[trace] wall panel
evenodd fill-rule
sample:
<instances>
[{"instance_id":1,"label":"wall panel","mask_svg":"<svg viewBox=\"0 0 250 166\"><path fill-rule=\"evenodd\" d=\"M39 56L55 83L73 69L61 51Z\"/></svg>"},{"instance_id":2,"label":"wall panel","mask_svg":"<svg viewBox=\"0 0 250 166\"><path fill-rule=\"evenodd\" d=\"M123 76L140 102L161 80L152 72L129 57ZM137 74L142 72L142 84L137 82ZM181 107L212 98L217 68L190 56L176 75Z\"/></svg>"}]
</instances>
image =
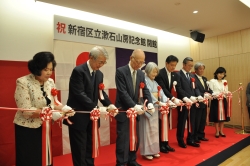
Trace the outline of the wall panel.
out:
<instances>
[{"instance_id":1,"label":"wall panel","mask_svg":"<svg viewBox=\"0 0 250 166\"><path fill-rule=\"evenodd\" d=\"M218 40L219 56L220 57L231 55L239 54L242 53L241 35L240 31L236 31L238 32L234 32L219 36L218 35Z\"/></svg>"},{"instance_id":2,"label":"wall panel","mask_svg":"<svg viewBox=\"0 0 250 166\"><path fill-rule=\"evenodd\" d=\"M246 54L235 55L231 56L223 57L220 58L220 65L224 67L227 71L227 75L226 79L228 82L229 90L232 92L236 91L239 87L239 83L242 83L243 88L242 95L242 104L245 117L244 120L246 125L249 125L248 112L247 113L246 100L246 87L248 83L249 81L250 83L250 64L249 66L250 58L250 53L246 53ZM238 92L234 92L236 93L233 93L233 103L232 116L231 120L229 124L241 125L241 105L239 105L239 96Z\"/></svg>"},{"instance_id":3,"label":"wall panel","mask_svg":"<svg viewBox=\"0 0 250 166\"><path fill-rule=\"evenodd\" d=\"M190 54L194 61L200 60L200 58L199 55L200 57L199 52L199 43L195 41L194 42L191 38L190 40Z\"/></svg>"},{"instance_id":4,"label":"wall panel","mask_svg":"<svg viewBox=\"0 0 250 166\"><path fill-rule=\"evenodd\" d=\"M199 43L200 53L200 60L206 59L217 58L218 56L218 42L217 37L213 37L205 39L203 43Z\"/></svg>"},{"instance_id":5,"label":"wall panel","mask_svg":"<svg viewBox=\"0 0 250 166\"><path fill-rule=\"evenodd\" d=\"M242 53L245 53L250 52L250 27L249 29L243 30L241 31L242 45Z\"/></svg>"}]
</instances>

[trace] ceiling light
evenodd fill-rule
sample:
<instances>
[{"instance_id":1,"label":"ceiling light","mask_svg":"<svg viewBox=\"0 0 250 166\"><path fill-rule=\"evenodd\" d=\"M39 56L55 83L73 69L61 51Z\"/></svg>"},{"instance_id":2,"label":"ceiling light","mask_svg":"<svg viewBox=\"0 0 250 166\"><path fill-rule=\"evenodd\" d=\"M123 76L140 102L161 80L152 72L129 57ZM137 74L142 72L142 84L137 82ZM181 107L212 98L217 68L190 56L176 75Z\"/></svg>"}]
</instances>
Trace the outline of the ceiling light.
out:
<instances>
[{"instance_id":1,"label":"ceiling light","mask_svg":"<svg viewBox=\"0 0 250 166\"><path fill-rule=\"evenodd\" d=\"M250 0L240 0L241 2L250 8Z\"/></svg>"},{"instance_id":2,"label":"ceiling light","mask_svg":"<svg viewBox=\"0 0 250 166\"><path fill-rule=\"evenodd\" d=\"M194 14L198 13L198 11L193 11Z\"/></svg>"}]
</instances>

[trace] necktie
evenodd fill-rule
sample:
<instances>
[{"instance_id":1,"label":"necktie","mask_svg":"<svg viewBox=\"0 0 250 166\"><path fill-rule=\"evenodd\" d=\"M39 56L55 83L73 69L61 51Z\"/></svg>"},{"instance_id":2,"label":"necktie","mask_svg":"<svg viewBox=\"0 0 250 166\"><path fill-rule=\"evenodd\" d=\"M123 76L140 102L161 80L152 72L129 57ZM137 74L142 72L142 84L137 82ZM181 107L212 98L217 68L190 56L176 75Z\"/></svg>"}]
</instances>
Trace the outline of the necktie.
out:
<instances>
[{"instance_id":1,"label":"necktie","mask_svg":"<svg viewBox=\"0 0 250 166\"><path fill-rule=\"evenodd\" d=\"M93 70L91 78L92 85L94 85L95 79L95 72Z\"/></svg>"},{"instance_id":2,"label":"necktie","mask_svg":"<svg viewBox=\"0 0 250 166\"><path fill-rule=\"evenodd\" d=\"M199 79L204 88L205 88L204 82L202 78L203 77L199 77Z\"/></svg>"},{"instance_id":3,"label":"necktie","mask_svg":"<svg viewBox=\"0 0 250 166\"><path fill-rule=\"evenodd\" d=\"M170 89L171 77L171 73L168 73L168 77L169 87Z\"/></svg>"},{"instance_id":4,"label":"necktie","mask_svg":"<svg viewBox=\"0 0 250 166\"><path fill-rule=\"evenodd\" d=\"M136 80L136 71L134 69L132 77L133 85L134 92L135 92Z\"/></svg>"},{"instance_id":5,"label":"necktie","mask_svg":"<svg viewBox=\"0 0 250 166\"><path fill-rule=\"evenodd\" d=\"M190 73L186 73L187 78L190 82L189 74Z\"/></svg>"}]
</instances>

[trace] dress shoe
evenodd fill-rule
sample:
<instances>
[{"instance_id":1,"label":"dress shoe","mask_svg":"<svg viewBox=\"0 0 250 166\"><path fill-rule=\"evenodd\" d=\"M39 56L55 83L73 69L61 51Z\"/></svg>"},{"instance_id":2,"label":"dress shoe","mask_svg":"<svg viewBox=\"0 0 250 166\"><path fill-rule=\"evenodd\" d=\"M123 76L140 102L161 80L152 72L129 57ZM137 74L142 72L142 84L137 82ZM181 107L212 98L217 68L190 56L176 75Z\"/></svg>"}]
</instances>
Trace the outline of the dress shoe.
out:
<instances>
[{"instance_id":1,"label":"dress shoe","mask_svg":"<svg viewBox=\"0 0 250 166\"><path fill-rule=\"evenodd\" d=\"M219 138L219 135L215 134L215 137L218 138Z\"/></svg>"},{"instance_id":2,"label":"dress shoe","mask_svg":"<svg viewBox=\"0 0 250 166\"><path fill-rule=\"evenodd\" d=\"M197 140L196 138L195 143L201 143L201 142L198 138Z\"/></svg>"},{"instance_id":3,"label":"dress shoe","mask_svg":"<svg viewBox=\"0 0 250 166\"><path fill-rule=\"evenodd\" d=\"M135 161L133 162L127 163L127 166L142 166L140 164Z\"/></svg>"},{"instance_id":4,"label":"dress shoe","mask_svg":"<svg viewBox=\"0 0 250 166\"><path fill-rule=\"evenodd\" d=\"M226 137L226 135L221 133L220 131L219 134L221 137Z\"/></svg>"},{"instance_id":5,"label":"dress shoe","mask_svg":"<svg viewBox=\"0 0 250 166\"><path fill-rule=\"evenodd\" d=\"M160 156L160 154L156 154L152 156L155 158L159 158Z\"/></svg>"},{"instance_id":6,"label":"dress shoe","mask_svg":"<svg viewBox=\"0 0 250 166\"><path fill-rule=\"evenodd\" d=\"M160 152L164 153L168 153L168 151L166 147L165 146L161 146L160 148Z\"/></svg>"},{"instance_id":7,"label":"dress shoe","mask_svg":"<svg viewBox=\"0 0 250 166\"><path fill-rule=\"evenodd\" d=\"M142 157L144 158L144 159L152 161L153 160L153 156L147 155L146 155Z\"/></svg>"},{"instance_id":8,"label":"dress shoe","mask_svg":"<svg viewBox=\"0 0 250 166\"><path fill-rule=\"evenodd\" d=\"M186 148L187 147L185 143L183 142L178 142L178 145L183 148Z\"/></svg>"},{"instance_id":9,"label":"dress shoe","mask_svg":"<svg viewBox=\"0 0 250 166\"><path fill-rule=\"evenodd\" d=\"M165 147L168 151L173 152L176 150L168 145L165 146Z\"/></svg>"},{"instance_id":10,"label":"dress shoe","mask_svg":"<svg viewBox=\"0 0 250 166\"><path fill-rule=\"evenodd\" d=\"M200 138L199 139L199 140L204 141L208 141L208 139L204 137Z\"/></svg>"},{"instance_id":11,"label":"dress shoe","mask_svg":"<svg viewBox=\"0 0 250 166\"><path fill-rule=\"evenodd\" d=\"M200 145L192 141L193 142L187 142L187 146L188 145L195 147L200 147Z\"/></svg>"}]
</instances>

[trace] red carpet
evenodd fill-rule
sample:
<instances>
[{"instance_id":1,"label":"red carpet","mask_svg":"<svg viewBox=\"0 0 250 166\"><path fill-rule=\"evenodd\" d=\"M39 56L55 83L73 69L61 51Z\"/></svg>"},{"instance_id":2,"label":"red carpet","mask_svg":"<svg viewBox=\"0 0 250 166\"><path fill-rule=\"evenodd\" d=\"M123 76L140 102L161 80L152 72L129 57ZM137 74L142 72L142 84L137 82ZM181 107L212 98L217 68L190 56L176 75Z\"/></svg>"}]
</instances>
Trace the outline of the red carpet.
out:
<instances>
[{"instance_id":1,"label":"red carpet","mask_svg":"<svg viewBox=\"0 0 250 166\"><path fill-rule=\"evenodd\" d=\"M188 166L192 166L196 165L201 162L204 161L236 143L249 136L250 135L246 135L236 134L233 129L224 128L224 133L226 134L226 138L221 137L216 139L214 136L215 131L214 127L206 127L206 136L209 140L208 142L202 141L200 145L202 146L199 148L189 146L185 149L179 147L177 143L175 135L176 135L176 129L171 130L169 135L170 135L169 141L170 145L177 151L166 154L160 153L161 157L152 161L145 160L140 156L139 151L137 157L137 162L143 165L152 166L162 166L164 165L179 166L183 165ZM100 155L95 160L95 166L115 166L116 162L115 153L115 143L110 145L106 146L100 148ZM73 166L71 157L71 153L66 155L54 157L54 166Z\"/></svg>"}]
</instances>

